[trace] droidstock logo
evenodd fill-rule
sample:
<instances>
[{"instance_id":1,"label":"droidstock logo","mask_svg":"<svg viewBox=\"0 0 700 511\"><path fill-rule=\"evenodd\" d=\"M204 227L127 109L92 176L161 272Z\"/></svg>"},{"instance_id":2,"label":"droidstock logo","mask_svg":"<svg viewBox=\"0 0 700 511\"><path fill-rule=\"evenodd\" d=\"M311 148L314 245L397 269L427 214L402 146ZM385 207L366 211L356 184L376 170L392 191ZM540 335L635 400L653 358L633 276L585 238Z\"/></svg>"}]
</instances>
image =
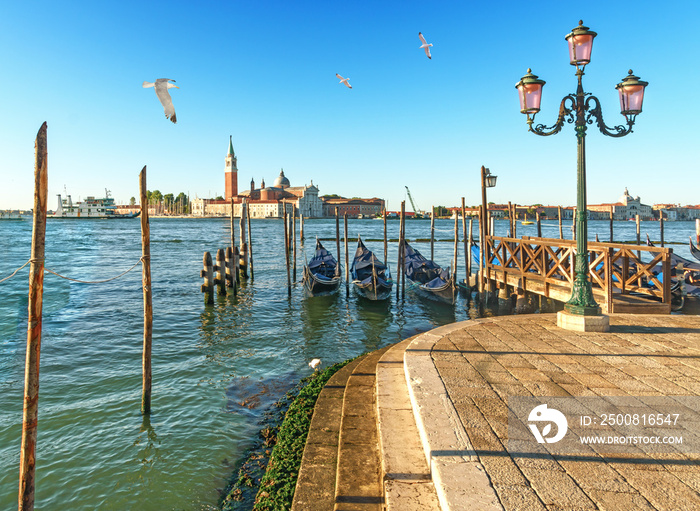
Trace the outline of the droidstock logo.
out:
<instances>
[{"instance_id":1,"label":"droidstock logo","mask_svg":"<svg viewBox=\"0 0 700 511\"><path fill-rule=\"evenodd\" d=\"M536 424L529 424L529 428L535 437L538 443L554 443L560 441L565 435L568 429L568 423L566 418L563 413L555 409L548 409L546 404L541 404L532 409L528 417L528 422L548 422L544 426L541 432ZM551 433L552 427L552 423L556 424L557 428L556 436L546 437Z\"/></svg>"}]
</instances>

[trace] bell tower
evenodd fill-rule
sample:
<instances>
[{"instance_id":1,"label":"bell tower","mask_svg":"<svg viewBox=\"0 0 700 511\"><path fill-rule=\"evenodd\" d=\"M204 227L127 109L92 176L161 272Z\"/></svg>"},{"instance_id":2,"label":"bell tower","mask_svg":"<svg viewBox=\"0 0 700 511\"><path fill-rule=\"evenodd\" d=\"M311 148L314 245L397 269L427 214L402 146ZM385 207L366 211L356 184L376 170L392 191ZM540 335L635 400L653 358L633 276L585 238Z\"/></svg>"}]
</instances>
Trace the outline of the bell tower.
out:
<instances>
[{"instance_id":1,"label":"bell tower","mask_svg":"<svg viewBox=\"0 0 700 511\"><path fill-rule=\"evenodd\" d=\"M225 162L225 197L228 202L232 197L236 197L238 194L237 171L238 173L237 164L237 159L234 153L232 142L232 135L230 138L229 147Z\"/></svg>"}]
</instances>

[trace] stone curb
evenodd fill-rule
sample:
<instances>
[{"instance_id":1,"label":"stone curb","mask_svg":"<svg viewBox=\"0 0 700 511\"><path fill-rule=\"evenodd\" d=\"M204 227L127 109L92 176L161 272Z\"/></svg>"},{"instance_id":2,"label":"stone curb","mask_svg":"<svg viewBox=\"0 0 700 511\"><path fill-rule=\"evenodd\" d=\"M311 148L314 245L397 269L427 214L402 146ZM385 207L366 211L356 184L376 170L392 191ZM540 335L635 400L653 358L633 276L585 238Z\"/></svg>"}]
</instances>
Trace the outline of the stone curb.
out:
<instances>
[{"instance_id":1,"label":"stone curb","mask_svg":"<svg viewBox=\"0 0 700 511\"><path fill-rule=\"evenodd\" d=\"M406 381L403 362L405 349L415 338L411 338L394 345L382 356L377 365L376 392L377 424L386 511L439 511L440 506L425 458L418 430L416 426Z\"/></svg>"},{"instance_id":2,"label":"stone curb","mask_svg":"<svg viewBox=\"0 0 700 511\"><path fill-rule=\"evenodd\" d=\"M411 342L404 354L404 366L410 399L424 451L442 510L503 510L495 491L469 440L468 436L452 403L433 361L431 353L433 346L445 335L491 319L485 318L481 320L469 320L440 327L420 335Z\"/></svg>"}]
</instances>

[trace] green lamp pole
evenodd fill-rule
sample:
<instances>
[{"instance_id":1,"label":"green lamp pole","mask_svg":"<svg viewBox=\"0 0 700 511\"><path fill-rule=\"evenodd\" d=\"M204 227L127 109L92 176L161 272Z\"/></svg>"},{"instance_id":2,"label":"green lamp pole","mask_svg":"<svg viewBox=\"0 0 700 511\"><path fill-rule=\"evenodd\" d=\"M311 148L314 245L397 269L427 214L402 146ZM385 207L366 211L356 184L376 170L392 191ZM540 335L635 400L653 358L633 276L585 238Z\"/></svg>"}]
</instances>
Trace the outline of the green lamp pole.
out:
<instances>
[{"instance_id":1,"label":"green lamp pole","mask_svg":"<svg viewBox=\"0 0 700 511\"><path fill-rule=\"evenodd\" d=\"M559 133L566 122L574 124L577 141L577 198L575 278L570 299L565 305L565 310L571 314L586 316L596 316L602 313L593 296L589 275L587 241L587 215L585 141L587 126L595 122L602 134L613 137L622 137L631 133L636 117L642 110L644 90L648 83L641 80L631 72L615 87L619 92L621 107L621 114L626 118L627 126L620 125L610 128L604 124L599 99L583 90L582 81L585 65L590 62L593 39L597 34L585 27L582 21L564 38L568 41L571 66L575 65L578 84L576 93L565 96L560 103L559 115L554 125L550 127L540 124L533 126L535 115L539 112L543 86L546 82L541 80L528 69L527 73L516 85L519 94L521 113L526 114L529 131L541 136L547 136Z\"/></svg>"}]
</instances>

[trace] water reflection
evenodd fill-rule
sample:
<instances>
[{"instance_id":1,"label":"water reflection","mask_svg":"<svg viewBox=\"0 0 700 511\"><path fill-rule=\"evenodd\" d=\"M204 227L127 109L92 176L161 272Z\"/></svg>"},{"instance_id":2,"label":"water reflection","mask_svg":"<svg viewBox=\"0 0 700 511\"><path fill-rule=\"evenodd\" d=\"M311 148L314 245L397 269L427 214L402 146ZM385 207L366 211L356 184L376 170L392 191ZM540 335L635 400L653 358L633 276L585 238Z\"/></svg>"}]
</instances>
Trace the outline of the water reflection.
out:
<instances>
[{"instance_id":1,"label":"water reflection","mask_svg":"<svg viewBox=\"0 0 700 511\"><path fill-rule=\"evenodd\" d=\"M133 445L139 448L136 457L137 462L144 466L152 467L160 458L160 452L159 448L160 442L154 428L152 427L150 415L144 415L141 424L138 435Z\"/></svg>"}]
</instances>

